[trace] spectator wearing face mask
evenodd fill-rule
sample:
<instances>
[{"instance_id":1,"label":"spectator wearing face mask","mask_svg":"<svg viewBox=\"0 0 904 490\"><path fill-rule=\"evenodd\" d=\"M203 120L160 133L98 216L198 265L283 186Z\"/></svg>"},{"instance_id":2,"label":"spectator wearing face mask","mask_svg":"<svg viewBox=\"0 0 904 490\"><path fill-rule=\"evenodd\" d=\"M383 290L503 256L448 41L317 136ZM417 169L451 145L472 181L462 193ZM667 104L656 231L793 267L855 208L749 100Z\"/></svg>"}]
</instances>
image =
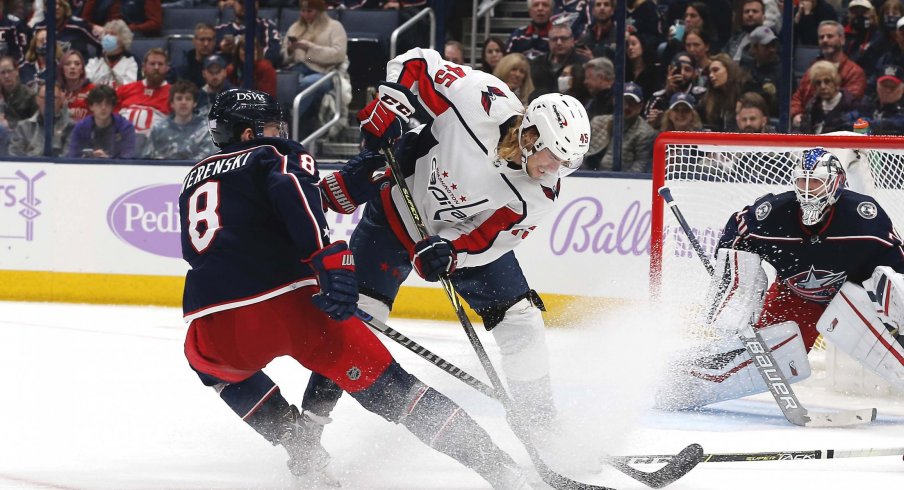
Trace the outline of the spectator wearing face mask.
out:
<instances>
[{"instance_id":1,"label":"spectator wearing face mask","mask_svg":"<svg viewBox=\"0 0 904 490\"><path fill-rule=\"evenodd\" d=\"M133 38L133 33L123 20L116 19L109 22L104 26L104 33L101 39L102 55L90 59L86 67L87 78L96 85L108 85L115 88L137 81L138 77L138 66L136 61L129 51Z\"/></svg>"},{"instance_id":2,"label":"spectator wearing face mask","mask_svg":"<svg viewBox=\"0 0 904 490\"><path fill-rule=\"evenodd\" d=\"M554 24L549 30L549 38L550 52L530 61L532 79L539 94L555 92L557 88L557 81L565 66L577 63L584 63L590 60L575 51L575 41L570 27L566 24Z\"/></svg>"},{"instance_id":3,"label":"spectator wearing face mask","mask_svg":"<svg viewBox=\"0 0 904 490\"><path fill-rule=\"evenodd\" d=\"M872 74L879 57L886 48L885 39L881 30L875 8L869 0L851 0L848 6L848 22L844 25L845 37L844 52L849 58L860 66L868 77Z\"/></svg>"}]
</instances>

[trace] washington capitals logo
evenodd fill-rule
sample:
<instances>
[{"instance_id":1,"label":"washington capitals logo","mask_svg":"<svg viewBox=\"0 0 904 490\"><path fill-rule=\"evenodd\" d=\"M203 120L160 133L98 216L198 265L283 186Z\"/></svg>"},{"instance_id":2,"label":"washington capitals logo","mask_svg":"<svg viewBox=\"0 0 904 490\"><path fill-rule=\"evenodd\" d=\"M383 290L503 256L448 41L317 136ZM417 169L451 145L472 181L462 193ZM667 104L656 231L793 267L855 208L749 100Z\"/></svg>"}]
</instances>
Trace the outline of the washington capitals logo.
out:
<instances>
[{"instance_id":1,"label":"washington capitals logo","mask_svg":"<svg viewBox=\"0 0 904 490\"><path fill-rule=\"evenodd\" d=\"M487 86L487 91L481 91L482 97L481 103L487 115L489 115L492 103L497 97L506 97L506 94L500 89L494 86Z\"/></svg>"},{"instance_id":2,"label":"washington capitals logo","mask_svg":"<svg viewBox=\"0 0 904 490\"><path fill-rule=\"evenodd\" d=\"M840 289L846 279L846 272L835 272L823 270L816 270L812 265L809 270L794 275L786 279L786 283L793 292L802 298L821 303L828 303Z\"/></svg>"}]
</instances>

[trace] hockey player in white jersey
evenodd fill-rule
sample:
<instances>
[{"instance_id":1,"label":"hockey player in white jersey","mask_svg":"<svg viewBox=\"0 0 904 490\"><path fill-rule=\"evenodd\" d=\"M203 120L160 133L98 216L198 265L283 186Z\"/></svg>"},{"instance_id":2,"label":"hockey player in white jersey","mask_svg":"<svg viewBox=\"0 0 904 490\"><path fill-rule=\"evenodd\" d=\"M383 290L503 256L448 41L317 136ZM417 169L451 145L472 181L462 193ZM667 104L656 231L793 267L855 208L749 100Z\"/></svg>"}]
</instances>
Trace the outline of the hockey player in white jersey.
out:
<instances>
[{"instance_id":1,"label":"hockey player in white jersey","mask_svg":"<svg viewBox=\"0 0 904 490\"><path fill-rule=\"evenodd\" d=\"M658 394L657 403L662 408L677 409L690 408L768 391L766 386L737 336L739 330L753 324L767 343L787 380L793 384L811 375L807 355L819 335L893 385L904 390L904 275L904 248L888 216L873 198L846 188L847 175L839 158L824 148L805 150L793 173L794 191L765 195L730 218L719 241L714 274L708 297L709 309L706 320L714 337L704 351L686 359L672 383ZM770 285L760 261L767 262L776 269L776 280ZM847 159L850 164L858 157L852 153Z\"/></svg>"},{"instance_id":2,"label":"hockey player in white jersey","mask_svg":"<svg viewBox=\"0 0 904 490\"><path fill-rule=\"evenodd\" d=\"M427 281L438 281L442 274L448 274L460 294L481 317L486 328L492 332L501 351L503 371L520 416L536 429L546 427L556 416L549 375L549 362L539 296L530 287L512 250L554 211L562 177L578 169L589 144L589 122L583 106L571 96L551 93L540 97L525 108L505 83L490 74L443 60L437 51L415 48L387 63L387 83L382 84L374 101L358 114L366 146L374 150L394 142L395 154L430 236L422 240L397 187L384 185L377 196L370 200L350 240L357 266L362 308L381 321L387 320L400 286L412 270ZM342 191L344 185L337 181L325 198L329 207L350 214L358 204ZM429 122L403 134L405 115L413 114L420 108L427 113Z\"/></svg>"}]
</instances>

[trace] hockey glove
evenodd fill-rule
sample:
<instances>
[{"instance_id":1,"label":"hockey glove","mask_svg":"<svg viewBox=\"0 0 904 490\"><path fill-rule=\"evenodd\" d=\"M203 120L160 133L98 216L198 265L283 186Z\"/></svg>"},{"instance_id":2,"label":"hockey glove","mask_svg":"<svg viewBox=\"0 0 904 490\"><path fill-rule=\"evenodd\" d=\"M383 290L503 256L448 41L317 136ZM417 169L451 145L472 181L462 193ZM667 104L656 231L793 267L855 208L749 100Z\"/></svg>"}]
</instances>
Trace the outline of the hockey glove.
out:
<instances>
[{"instance_id":1,"label":"hockey glove","mask_svg":"<svg viewBox=\"0 0 904 490\"><path fill-rule=\"evenodd\" d=\"M404 125L415 112L416 98L407 88L399 84L387 82L381 82L378 87L377 97L357 114L364 140L365 148L372 151L378 151L386 146L391 145L393 141L401 136L404 131Z\"/></svg>"},{"instance_id":2,"label":"hockey glove","mask_svg":"<svg viewBox=\"0 0 904 490\"><path fill-rule=\"evenodd\" d=\"M320 292L313 295L312 300L315 305L333 319L341 321L349 318L355 313L359 296L353 256L345 241L337 241L315 252L305 261L317 272Z\"/></svg>"},{"instance_id":3,"label":"hockey glove","mask_svg":"<svg viewBox=\"0 0 904 490\"><path fill-rule=\"evenodd\" d=\"M351 214L360 205L378 196L382 185L392 179L388 172L382 172L375 176L376 171L386 166L386 158L381 154L366 150L353 158L340 170L326 176L319 184L326 207L336 212L344 214Z\"/></svg>"},{"instance_id":4,"label":"hockey glove","mask_svg":"<svg viewBox=\"0 0 904 490\"><path fill-rule=\"evenodd\" d=\"M415 270L419 276L428 281L435 282L439 280L442 274L451 274L455 270L457 262L456 254L452 246L451 242L436 235L432 235L422 240L415 245L412 261Z\"/></svg>"}]
</instances>

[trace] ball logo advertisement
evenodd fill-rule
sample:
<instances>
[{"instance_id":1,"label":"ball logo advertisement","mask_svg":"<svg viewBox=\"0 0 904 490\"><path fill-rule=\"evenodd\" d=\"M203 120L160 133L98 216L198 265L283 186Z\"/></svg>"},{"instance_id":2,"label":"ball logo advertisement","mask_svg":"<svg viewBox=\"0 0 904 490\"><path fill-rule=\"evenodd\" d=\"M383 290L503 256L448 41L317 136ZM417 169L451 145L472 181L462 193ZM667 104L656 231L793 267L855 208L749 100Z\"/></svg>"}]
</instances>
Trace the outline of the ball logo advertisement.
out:
<instances>
[{"instance_id":1,"label":"ball logo advertisement","mask_svg":"<svg viewBox=\"0 0 904 490\"><path fill-rule=\"evenodd\" d=\"M41 207L42 201L39 197L42 189L39 181L47 174L42 170L37 171L31 170L12 169L0 172L0 239L13 239L31 241L35 238L35 222L42 214Z\"/></svg>"},{"instance_id":2,"label":"ball logo advertisement","mask_svg":"<svg viewBox=\"0 0 904 490\"><path fill-rule=\"evenodd\" d=\"M123 242L149 253L166 257L181 259L180 222L179 218L178 201L181 185L177 184L157 184L134 189L117 198L109 207L107 213L107 223L111 231Z\"/></svg>"}]
</instances>

